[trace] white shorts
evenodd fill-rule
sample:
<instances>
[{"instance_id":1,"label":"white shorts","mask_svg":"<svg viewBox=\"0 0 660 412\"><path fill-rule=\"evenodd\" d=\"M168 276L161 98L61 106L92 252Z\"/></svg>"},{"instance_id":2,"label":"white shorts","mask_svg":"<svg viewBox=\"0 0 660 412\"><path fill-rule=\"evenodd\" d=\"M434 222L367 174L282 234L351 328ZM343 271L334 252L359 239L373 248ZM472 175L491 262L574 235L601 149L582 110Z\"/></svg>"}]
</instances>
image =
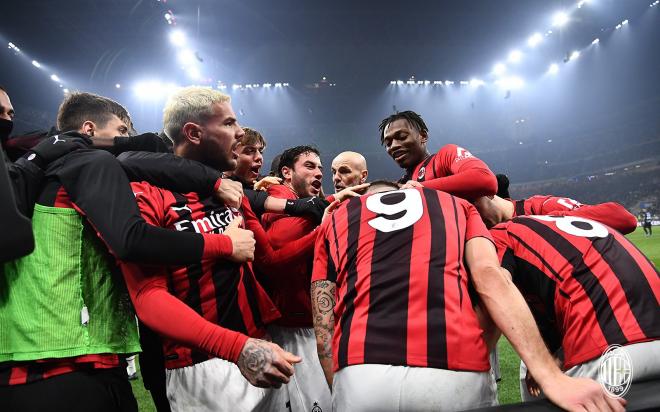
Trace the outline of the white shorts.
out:
<instances>
[{"instance_id":1,"label":"white shorts","mask_svg":"<svg viewBox=\"0 0 660 412\"><path fill-rule=\"evenodd\" d=\"M373 364L347 366L335 373L333 385L333 410L339 412L348 411L352 412L369 411L450 411L492 406L497 404L492 375L490 372L478 372L454 371L441 369Z\"/></svg>"},{"instance_id":2,"label":"white shorts","mask_svg":"<svg viewBox=\"0 0 660 412\"><path fill-rule=\"evenodd\" d=\"M660 339L655 341L643 342L622 346L629 356L633 367L631 383L660 378ZM573 367L564 372L567 376L576 377L590 378L596 380L600 379L598 375L601 362L601 356ZM526 366L521 360L520 373L520 389L521 397L523 402L537 400L545 397L542 393L539 397L533 397L527 390L525 382L525 378L527 370Z\"/></svg>"},{"instance_id":3,"label":"white shorts","mask_svg":"<svg viewBox=\"0 0 660 412\"><path fill-rule=\"evenodd\" d=\"M242 375L237 365L219 358L214 358L188 367L166 370L166 384L168 401L173 412L257 411L269 411L274 410L272 402L281 393L286 392L282 389L268 389L258 388L250 384Z\"/></svg>"},{"instance_id":4,"label":"white shorts","mask_svg":"<svg viewBox=\"0 0 660 412\"><path fill-rule=\"evenodd\" d=\"M291 328L269 325L268 331L272 338L273 342L278 344L285 350L303 358L302 362L294 365L295 372L288 385L281 387L286 389L288 396L283 401L280 397L276 402L282 405L276 410L298 412L320 411L327 412L331 411L331 393L318 358L315 333L313 328Z\"/></svg>"}]
</instances>

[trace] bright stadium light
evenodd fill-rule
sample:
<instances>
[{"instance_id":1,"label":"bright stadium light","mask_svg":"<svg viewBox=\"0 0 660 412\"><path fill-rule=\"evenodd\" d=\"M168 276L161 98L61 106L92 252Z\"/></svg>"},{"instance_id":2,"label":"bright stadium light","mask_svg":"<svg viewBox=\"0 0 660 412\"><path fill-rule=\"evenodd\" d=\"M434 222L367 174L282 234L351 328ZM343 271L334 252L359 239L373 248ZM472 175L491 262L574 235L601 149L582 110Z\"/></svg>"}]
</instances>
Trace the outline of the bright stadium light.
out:
<instances>
[{"instance_id":1,"label":"bright stadium light","mask_svg":"<svg viewBox=\"0 0 660 412\"><path fill-rule=\"evenodd\" d=\"M593 40L591 44L594 45L600 44L598 43L600 42L599 38L597 38Z\"/></svg>"},{"instance_id":2,"label":"bright stadium light","mask_svg":"<svg viewBox=\"0 0 660 412\"><path fill-rule=\"evenodd\" d=\"M539 33L537 32L530 36L527 42L528 46L532 48L536 47L543 39L543 36Z\"/></svg>"},{"instance_id":3,"label":"bright stadium light","mask_svg":"<svg viewBox=\"0 0 660 412\"><path fill-rule=\"evenodd\" d=\"M286 82L282 84L284 88L285 87L289 87L290 86L288 82Z\"/></svg>"},{"instance_id":4,"label":"bright stadium light","mask_svg":"<svg viewBox=\"0 0 660 412\"><path fill-rule=\"evenodd\" d=\"M281 88L282 87L282 83L278 82L277 82L273 85L277 88Z\"/></svg>"},{"instance_id":5,"label":"bright stadium light","mask_svg":"<svg viewBox=\"0 0 660 412\"><path fill-rule=\"evenodd\" d=\"M549 67L547 72L550 74L554 75L554 74L558 73L559 69L559 68L558 64L554 63L552 63Z\"/></svg>"},{"instance_id":6,"label":"bright stadium light","mask_svg":"<svg viewBox=\"0 0 660 412\"><path fill-rule=\"evenodd\" d=\"M397 79L396 84L400 86L403 85L404 85L404 82L402 80L398 80Z\"/></svg>"},{"instance_id":7,"label":"bright stadium light","mask_svg":"<svg viewBox=\"0 0 660 412\"><path fill-rule=\"evenodd\" d=\"M494 65L493 69L493 73L498 76L499 76L505 73L507 69L505 65L501 63L498 63Z\"/></svg>"},{"instance_id":8,"label":"bright stadium light","mask_svg":"<svg viewBox=\"0 0 660 412\"><path fill-rule=\"evenodd\" d=\"M434 82L433 80L433 85L442 85L443 83L442 81L436 80Z\"/></svg>"},{"instance_id":9,"label":"bright stadium light","mask_svg":"<svg viewBox=\"0 0 660 412\"><path fill-rule=\"evenodd\" d=\"M37 61L36 60L32 60L32 65L38 68L41 68L41 64Z\"/></svg>"},{"instance_id":10,"label":"bright stadium light","mask_svg":"<svg viewBox=\"0 0 660 412\"><path fill-rule=\"evenodd\" d=\"M510 52L508 58L509 62L513 63L517 63L521 61L522 57L522 53L518 50L514 50Z\"/></svg>"},{"instance_id":11,"label":"bright stadium light","mask_svg":"<svg viewBox=\"0 0 660 412\"><path fill-rule=\"evenodd\" d=\"M14 51L15 52L20 53L21 51L19 47L17 46L12 42L8 42L8 48Z\"/></svg>"},{"instance_id":12,"label":"bright stadium light","mask_svg":"<svg viewBox=\"0 0 660 412\"><path fill-rule=\"evenodd\" d=\"M470 81L470 85L474 87L477 87L485 85L485 83L483 80L476 78L472 78Z\"/></svg>"},{"instance_id":13,"label":"bright stadium light","mask_svg":"<svg viewBox=\"0 0 660 412\"><path fill-rule=\"evenodd\" d=\"M497 85L506 90L511 90L518 89L524 86L524 81L522 78L515 76L505 78L501 79L496 82Z\"/></svg>"},{"instance_id":14,"label":"bright stadium light","mask_svg":"<svg viewBox=\"0 0 660 412\"><path fill-rule=\"evenodd\" d=\"M263 83L262 87L263 86L265 88L269 88L273 85L270 83Z\"/></svg>"},{"instance_id":15,"label":"bright stadium light","mask_svg":"<svg viewBox=\"0 0 660 412\"><path fill-rule=\"evenodd\" d=\"M430 83L430 81L428 80L424 80L424 85L429 85Z\"/></svg>"},{"instance_id":16,"label":"bright stadium light","mask_svg":"<svg viewBox=\"0 0 660 412\"><path fill-rule=\"evenodd\" d=\"M52 80L56 82L60 82L61 81L57 75L55 74L53 74L50 76L51 80Z\"/></svg>"},{"instance_id":17,"label":"bright stadium light","mask_svg":"<svg viewBox=\"0 0 660 412\"><path fill-rule=\"evenodd\" d=\"M393 81L390 81L390 85L396 85L396 81L395 80L391 80Z\"/></svg>"},{"instance_id":18,"label":"bright stadium light","mask_svg":"<svg viewBox=\"0 0 660 412\"><path fill-rule=\"evenodd\" d=\"M411 85L413 85L417 83L413 80L408 80L406 83L406 84Z\"/></svg>"},{"instance_id":19,"label":"bright stadium light","mask_svg":"<svg viewBox=\"0 0 660 412\"><path fill-rule=\"evenodd\" d=\"M187 74L193 79L199 79L201 76L200 72L198 68L194 66L192 66L187 69Z\"/></svg>"},{"instance_id":20,"label":"bright stadium light","mask_svg":"<svg viewBox=\"0 0 660 412\"><path fill-rule=\"evenodd\" d=\"M569 15L564 12L558 12L553 16L552 25L555 27L561 27L568 23L569 19Z\"/></svg>"},{"instance_id":21,"label":"bright stadium light","mask_svg":"<svg viewBox=\"0 0 660 412\"><path fill-rule=\"evenodd\" d=\"M189 65L194 63L196 59L195 55L193 51L189 49L184 49L178 53L178 58L180 63L184 65Z\"/></svg>"},{"instance_id":22,"label":"bright stadium light","mask_svg":"<svg viewBox=\"0 0 660 412\"><path fill-rule=\"evenodd\" d=\"M576 59L580 56L580 52L578 51L573 51L569 57L569 61L575 60Z\"/></svg>"},{"instance_id":23,"label":"bright stadium light","mask_svg":"<svg viewBox=\"0 0 660 412\"><path fill-rule=\"evenodd\" d=\"M627 18L626 20L622 21L621 25L622 24L623 25L627 25L629 21L628 20Z\"/></svg>"},{"instance_id":24,"label":"bright stadium light","mask_svg":"<svg viewBox=\"0 0 660 412\"><path fill-rule=\"evenodd\" d=\"M460 84L461 85L465 86L469 85L469 81L465 81L463 80L459 82Z\"/></svg>"},{"instance_id":25,"label":"bright stadium light","mask_svg":"<svg viewBox=\"0 0 660 412\"><path fill-rule=\"evenodd\" d=\"M586 0L582 0L577 4L577 8L580 9L588 2Z\"/></svg>"},{"instance_id":26,"label":"bright stadium light","mask_svg":"<svg viewBox=\"0 0 660 412\"><path fill-rule=\"evenodd\" d=\"M419 80L418 82L417 80L417 85L422 85L425 83L423 81Z\"/></svg>"},{"instance_id":27,"label":"bright stadium light","mask_svg":"<svg viewBox=\"0 0 660 412\"><path fill-rule=\"evenodd\" d=\"M183 46L186 42L186 37L184 32L180 30L175 30L170 33L170 34L169 38L172 44L176 46Z\"/></svg>"},{"instance_id":28,"label":"bright stadium light","mask_svg":"<svg viewBox=\"0 0 660 412\"><path fill-rule=\"evenodd\" d=\"M446 80L444 84L447 86L455 84L454 83L454 81Z\"/></svg>"},{"instance_id":29,"label":"bright stadium light","mask_svg":"<svg viewBox=\"0 0 660 412\"><path fill-rule=\"evenodd\" d=\"M63 91L64 94L68 94L69 93L69 89L68 88L64 88Z\"/></svg>"},{"instance_id":30,"label":"bright stadium light","mask_svg":"<svg viewBox=\"0 0 660 412\"><path fill-rule=\"evenodd\" d=\"M115 86L117 89L121 88L121 84L120 83L116 83Z\"/></svg>"},{"instance_id":31,"label":"bright stadium light","mask_svg":"<svg viewBox=\"0 0 660 412\"><path fill-rule=\"evenodd\" d=\"M237 90L242 88L242 85L240 84L232 84L232 90Z\"/></svg>"}]
</instances>

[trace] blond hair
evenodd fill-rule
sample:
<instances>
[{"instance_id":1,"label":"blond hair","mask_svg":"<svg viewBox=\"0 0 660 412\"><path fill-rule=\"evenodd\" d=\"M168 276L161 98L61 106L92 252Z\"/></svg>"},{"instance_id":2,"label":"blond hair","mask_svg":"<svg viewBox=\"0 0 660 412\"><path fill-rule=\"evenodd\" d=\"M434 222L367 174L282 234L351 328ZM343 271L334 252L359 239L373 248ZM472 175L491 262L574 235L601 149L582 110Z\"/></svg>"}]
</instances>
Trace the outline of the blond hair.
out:
<instances>
[{"instance_id":1,"label":"blond hair","mask_svg":"<svg viewBox=\"0 0 660 412\"><path fill-rule=\"evenodd\" d=\"M189 122L199 124L205 123L209 118L213 116L213 105L216 103L230 102L230 96L216 90L209 88L192 86L180 89L169 98L163 110L163 123L165 134L173 141L174 145L180 144L183 140L182 130L184 125Z\"/></svg>"}]
</instances>

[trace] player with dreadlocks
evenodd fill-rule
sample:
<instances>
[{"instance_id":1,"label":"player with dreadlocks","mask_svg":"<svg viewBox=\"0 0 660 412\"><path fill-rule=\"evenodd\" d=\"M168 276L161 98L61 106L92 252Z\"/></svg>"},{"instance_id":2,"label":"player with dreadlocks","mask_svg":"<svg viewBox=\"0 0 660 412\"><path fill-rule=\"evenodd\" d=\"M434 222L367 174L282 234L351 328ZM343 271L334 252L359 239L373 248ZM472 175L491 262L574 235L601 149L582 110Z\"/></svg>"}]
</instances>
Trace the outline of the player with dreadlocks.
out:
<instances>
[{"instance_id":1,"label":"player with dreadlocks","mask_svg":"<svg viewBox=\"0 0 660 412\"><path fill-rule=\"evenodd\" d=\"M435 154L431 155L427 150L428 134L428 128L421 116L411 110L393 114L382 120L379 127L381 144L385 146L387 152L401 168L406 169L406 174L401 178L400 183L405 183L407 187L422 186L446 192L469 200L473 200L481 196L491 196L497 192L497 179L485 163L474 156L467 150L454 144L448 144L444 146Z\"/></svg>"}]
</instances>

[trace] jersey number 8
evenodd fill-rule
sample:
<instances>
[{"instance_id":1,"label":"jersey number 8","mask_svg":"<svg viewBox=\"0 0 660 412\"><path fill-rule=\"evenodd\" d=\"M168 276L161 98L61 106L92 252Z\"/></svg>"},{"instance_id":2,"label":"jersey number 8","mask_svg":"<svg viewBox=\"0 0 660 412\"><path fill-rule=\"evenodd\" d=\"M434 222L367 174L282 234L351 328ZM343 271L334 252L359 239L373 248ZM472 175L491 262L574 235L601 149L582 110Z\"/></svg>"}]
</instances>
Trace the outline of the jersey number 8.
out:
<instances>
[{"instance_id":1,"label":"jersey number 8","mask_svg":"<svg viewBox=\"0 0 660 412\"><path fill-rule=\"evenodd\" d=\"M379 216L367 222L373 228L382 232L390 232L403 229L413 225L423 216L423 208L422 199L419 191L415 189L406 189L402 190L375 194L366 199L366 208Z\"/></svg>"}]
</instances>

